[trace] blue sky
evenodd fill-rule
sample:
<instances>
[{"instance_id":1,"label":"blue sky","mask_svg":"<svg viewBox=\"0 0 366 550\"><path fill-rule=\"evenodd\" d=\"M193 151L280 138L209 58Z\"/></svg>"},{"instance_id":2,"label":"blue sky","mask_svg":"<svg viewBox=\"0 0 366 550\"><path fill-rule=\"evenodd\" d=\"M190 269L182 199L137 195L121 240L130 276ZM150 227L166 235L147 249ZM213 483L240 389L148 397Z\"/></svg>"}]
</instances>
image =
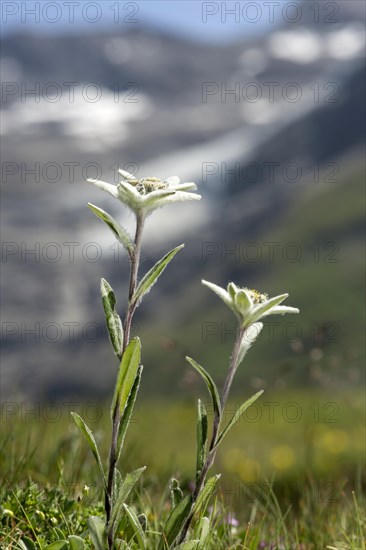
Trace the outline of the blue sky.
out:
<instances>
[{"instance_id":1,"label":"blue sky","mask_svg":"<svg viewBox=\"0 0 366 550\"><path fill-rule=\"evenodd\" d=\"M264 32L268 24L268 7L259 2L217 1L183 0L139 0L133 1L117 0L68 0L42 1L30 0L24 1L3 0L1 6L1 21L2 31L6 33L17 30L38 32L42 31L55 33L66 32L94 31L106 28L127 30L136 28L140 25L150 25L177 35L198 40L213 42L229 41Z\"/></svg>"}]
</instances>

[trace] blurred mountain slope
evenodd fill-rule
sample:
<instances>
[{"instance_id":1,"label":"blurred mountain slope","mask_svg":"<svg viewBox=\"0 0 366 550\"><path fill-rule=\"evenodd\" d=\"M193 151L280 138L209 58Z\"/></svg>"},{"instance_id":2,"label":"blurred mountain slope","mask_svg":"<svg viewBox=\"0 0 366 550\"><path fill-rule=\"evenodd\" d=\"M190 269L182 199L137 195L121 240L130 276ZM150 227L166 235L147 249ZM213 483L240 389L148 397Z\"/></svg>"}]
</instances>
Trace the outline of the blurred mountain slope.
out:
<instances>
[{"instance_id":1,"label":"blurred mountain slope","mask_svg":"<svg viewBox=\"0 0 366 550\"><path fill-rule=\"evenodd\" d=\"M289 290L292 304L302 306L301 328L304 342L296 343L280 337L277 343L252 352L252 367L241 372L242 379L255 386L257 377L280 383L323 383L325 379L311 373L317 356L325 373L334 368L340 380L349 366L356 382L361 362L358 312L360 287L360 191L363 169L365 82L363 70L364 31L352 12L338 24L325 26L304 21L297 31L307 48L283 48L294 33L292 28L273 29L268 35L226 46L214 47L191 43L149 30L120 34L103 33L79 37L11 35L3 40L1 63L4 83L2 105L3 161L2 165L3 227L3 358L2 391L5 396L51 397L105 395L113 383L114 371L103 367L113 361L108 345L98 293L100 276L106 277L119 295L124 296L128 268L124 255L117 257L107 230L86 210L88 200L108 209L132 229L133 219L112 200L82 182L100 169L102 178L113 182L117 164L137 170L139 175L169 176L175 173L198 182L203 198L199 204L171 207L149 221L142 267L145 271L166 250L184 240L186 247L139 310L135 328L144 340L146 389L156 391L177 390L192 379L185 379L183 360L185 352L207 361L218 374L230 352L230 334L221 338L222 329L204 342L202 323L226 323L229 331L233 329L232 321L199 282L202 277L224 285L229 279L273 293ZM339 339L325 350L309 337L312 324L335 323ZM284 261L280 251L290 242L296 242L302 251L301 262ZM263 257L254 261L242 251L250 241L258 245ZM267 243L279 243L280 255L271 263L266 259ZM91 242L103 247L103 254L94 261L86 252ZM325 263L329 243L336 243L337 263ZM87 99L94 82L103 95L96 102ZM97 323L96 337L86 332L88 323ZM321 262L314 261L314 246L320 248ZM251 93L260 90L263 97L254 102ZM39 88L43 92L38 97L25 92ZM75 258L70 258L70 243L75 243ZM295 90L302 92L299 101L293 101ZM54 252L61 251L60 259L52 260ZM207 255L208 245L217 252ZM269 83L275 92L271 101ZM57 101L51 95L62 91ZM70 82L74 91L70 101Z\"/></svg>"}]
</instances>

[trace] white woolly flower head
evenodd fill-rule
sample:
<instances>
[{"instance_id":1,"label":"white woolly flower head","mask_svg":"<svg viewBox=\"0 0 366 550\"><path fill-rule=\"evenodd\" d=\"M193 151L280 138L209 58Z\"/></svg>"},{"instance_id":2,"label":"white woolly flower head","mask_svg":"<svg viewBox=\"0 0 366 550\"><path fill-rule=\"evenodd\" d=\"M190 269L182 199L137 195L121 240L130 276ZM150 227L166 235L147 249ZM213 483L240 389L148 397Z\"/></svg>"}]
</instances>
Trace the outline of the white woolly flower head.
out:
<instances>
[{"instance_id":1,"label":"white woolly flower head","mask_svg":"<svg viewBox=\"0 0 366 550\"><path fill-rule=\"evenodd\" d=\"M270 299L267 294L258 292L257 290L237 286L232 282L228 284L227 290L207 281L202 280L202 283L216 293L235 314L238 318L242 327L246 328L262 319L263 317L276 314L299 313L299 309L293 307L279 305L288 297L287 293L279 295Z\"/></svg>"},{"instance_id":2,"label":"white woolly flower head","mask_svg":"<svg viewBox=\"0 0 366 550\"><path fill-rule=\"evenodd\" d=\"M176 176L170 177L164 180L154 177L147 177L139 179L128 172L120 169L118 172L121 176L121 180L116 186L100 180L88 179L87 181L116 198L127 205L137 216L146 216L152 213L156 209L168 204L180 201L195 200L199 200L201 196L193 192L198 190L194 182L180 183L180 179Z\"/></svg>"}]
</instances>

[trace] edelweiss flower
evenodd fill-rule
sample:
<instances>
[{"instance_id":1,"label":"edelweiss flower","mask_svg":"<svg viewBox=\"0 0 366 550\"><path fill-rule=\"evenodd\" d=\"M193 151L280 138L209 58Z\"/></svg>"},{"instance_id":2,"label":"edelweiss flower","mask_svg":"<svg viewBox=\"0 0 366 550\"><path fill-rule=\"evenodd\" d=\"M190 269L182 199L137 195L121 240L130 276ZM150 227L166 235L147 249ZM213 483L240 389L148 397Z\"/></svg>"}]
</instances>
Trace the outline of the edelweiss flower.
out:
<instances>
[{"instance_id":1,"label":"edelweiss flower","mask_svg":"<svg viewBox=\"0 0 366 550\"><path fill-rule=\"evenodd\" d=\"M163 181L155 177L147 177L142 179L138 179L131 174L119 168L118 172L122 177L121 182L116 186L99 180L91 179L86 180L100 189L107 192L127 205L137 215L149 215L152 211L165 205L175 202L189 200L199 200L201 196L187 191L195 191L197 188L193 182L187 183L180 183L180 179L176 176L170 177Z\"/></svg>"},{"instance_id":2,"label":"edelweiss flower","mask_svg":"<svg viewBox=\"0 0 366 550\"><path fill-rule=\"evenodd\" d=\"M246 328L260 320L263 317L275 314L298 313L299 309L292 307L279 305L288 297L287 293L271 298L266 294L262 294L255 290L251 289L238 287L233 283L229 283L226 290L212 283L203 280L202 283L218 295L238 317L242 327Z\"/></svg>"}]
</instances>

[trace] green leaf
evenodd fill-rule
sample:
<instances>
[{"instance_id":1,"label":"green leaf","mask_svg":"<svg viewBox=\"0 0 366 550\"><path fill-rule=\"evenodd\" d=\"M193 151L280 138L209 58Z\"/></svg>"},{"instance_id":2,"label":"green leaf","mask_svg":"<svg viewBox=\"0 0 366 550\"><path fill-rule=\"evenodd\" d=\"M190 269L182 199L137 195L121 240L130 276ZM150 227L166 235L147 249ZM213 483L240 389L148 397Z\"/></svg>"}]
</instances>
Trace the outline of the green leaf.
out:
<instances>
[{"instance_id":1,"label":"green leaf","mask_svg":"<svg viewBox=\"0 0 366 550\"><path fill-rule=\"evenodd\" d=\"M43 550L63 550L63 549L68 547L68 541L64 540L60 540L43 547Z\"/></svg>"},{"instance_id":2,"label":"green leaf","mask_svg":"<svg viewBox=\"0 0 366 550\"><path fill-rule=\"evenodd\" d=\"M111 409L112 421L118 409L121 416L127 404L130 393L134 384L140 361L141 349L141 344L139 338L137 337L131 340L124 352L122 358L120 365L116 383L115 390L112 402Z\"/></svg>"},{"instance_id":3,"label":"green leaf","mask_svg":"<svg viewBox=\"0 0 366 550\"><path fill-rule=\"evenodd\" d=\"M192 541L187 541L180 544L178 546L174 547L174 550L196 550L199 548L200 540L190 540Z\"/></svg>"},{"instance_id":4,"label":"green leaf","mask_svg":"<svg viewBox=\"0 0 366 550\"><path fill-rule=\"evenodd\" d=\"M243 289L241 289L236 292L234 300L240 311L242 315L247 313L253 307L251 298L247 290Z\"/></svg>"},{"instance_id":5,"label":"green leaf","mask_svg":"<svg viewBox=\"0 0 366 550\"><path fill-rule=\"evenodd\" d=\"M197 432L197 450L196 473L196 481L198 482L204 465L206 460L206 448L208 432L208 426L207 413L203 403L199 398L198 403L198 409Z\"/></svg>"},{"instance_id":6,"label":"green leaf","mask_svg":"<svg viewBox=\"0 0 366 550\"><path fill-rule=\"evenodd\" d=\"M147 526L148 528L148 523L146 514L142 513L137 516L143 530L146 534Z\"/></svg>"},{"instance_id":7,"label":"green leaf","mask_svg":"<svg viewBox=\"0 0 366 550\"><path fill-rule=\"evenodd\" d=\"M144 531L136 514L128 505L124 504L123 503L123 507L126 513L129 520L130 525L133 529L134 537L139 544L139 548L145 550L146 548L146 539Z\"/></svg>"},{"instance_id":8,"label":"green leaf","mask_svg":"<svg viewBox=\"0 0 366 550\"><path fill-rule=\"evenodd\" d=\"M179 482L176 478L172 477L170 481L170 494L172 509L176 507L181 501L183 498L183 493L181 489L180 488Z\"/></svg>"},{"instance_id":9,"label":"green leaf","mask_svg":"<svg viewBox=\"0 0 366 550\"><path fill-rule=\"evenodd\" d=\"M179 534L181 530L191 511L192 503L191 495L187 495L171 512L164 526L163 531L163 535L167 543L169 548L172 546L175 540ZM160 543L159 550L163 550L165 548L164 543L164 539L162 539Z\"/></svg>"},{"instance_id":10,"label":"green leaf","mask_svg":"<svg viewBox=\"0 0 366 550\"><path fill-rule=\"evenodd\" d=\"M208 479L200 493L195 503L193 510L194 514L198 512L201 514L204 514L209 503L209 501L216 488L217 483L221 476L221 474L218 474Z\"/></svg>"},{"instance_id":11,"label":"green leaf","mask_svg":"<svg viewBox=\"0 0 366 550\"><path fill-rule=\"evenodd\" d=\"M237 293L239 290L239 288L232 282L231 282L228 284L227 291L234 302Z\"/></svg>"},{"instance_id":12,"label":"green leaf","mask_svg":"<svg viewBox=\"0 0 366 550\"><path fill-rule=\"evenodd\" d=\"M264 315L267 312L273 308L277 305L281 303L288 297L287 293L280 295L269 299L262 303L257 305L252 312L253 319L254 321L258 319Z\"/></svg>"},{"instance_id":13,"label":"green leaf","mask_svg":"<svg viewBox=\"0 0 366 550\"><path fill-rule=\"evenodd\" d=\"M134 408L140 384L143 367L141 364L138 369L132 389L128 398L126 406L121 419L118 436L117 449L117 461L118 461L123 447L124 441L127 431L128 427L130 423Z\"/></svg>"},{"instance_id":14,"label":"green leaf","mask_svg":"<svg viewBox=\"0 0 366 550\"><path fill-rule=\"evenodd\" d=\"M130 549L127 543L121 539L117 538L115 540L115 549L118 550L130 550Z\"/></svg>"},{"instance_id":15,"label":"green leaf","mask_svg":"<svg viewBox=\"0 0 366 550\"><path fill-rule=\"evenodd\" d=\"M122 486L123 480L122 476L119 470L116 467L115 471L113 483L112 499L113 503L114 504L118 496L120 490Z\"/></svg>"},{"instance_id":16,"label":"green leaf","mask_svg":"<svg viewBox=\"0 0 366 550\"><path fill-rule=\"evenodd\" d=\"M95 458L99 468L100 472L105 487L105 489L107 485L103 467L97 446L96 442L93 435L91 431L80 416L77 413L71 412L71 414L75 423L78 427L86 440Z\"/></svg>"},{"instance_id":17,"label":"green leaf","mask_svg":"<svg viewBox=\"0 0 366 550\"><path fill-rule=\"evenodd\" d=\"M210 534L210 522L208 518L209 517L202 517L199 522L197 528L197 530L199 538L199 548L200 550L204 550L207 546L208 539Z\"/></svg>"},{"instance_id":18,"label":"green leaf","mask_svg":"<svg viewBox=\"0 0 366 550\"><path fill-rule=\"evenodd\" d=\"M106 550L108 547L107 543L107 539L105 525L104 521L100 517L96 516L90 516L88 519L88 524L90 537L95 547L95 550Z\"/></svg>"},{"instance_id":19,"label":"green leaf","mask_svg":"<svg viewBox=\"0 0 366 550\"><path fill-rule=\"evenodd\" d=\"M263 391L262 389L250 398L243 404L239 408L226 426L221 433L218 438L215 446L218 446L230 430L237 422L245 411L262 395Z\"/></svg>"},{"instance_id":20,"label":"green leaf","mask_svg":"<svg viewBox=\"0 0 366 550\"><path fill-rule=\"evenodd\" d=\"M150 269L140 282L131 300L131 303L136 304L140 302L144 295L148 293L156 282L159 277L173 258L184 246L184 243L169 252Z\"/></svg>"},{"instance_id":21,"label":"green leaf","mask_svg":"<svg viewBox=\"0 0 366 550\"><path fill-rule=\"evenodd\" d=\"M84 550L85 548L84 540L81 537L73 535L69 535L68 538L70 549L71 550Z\"/></svg>"},{"instance_id":22,"label":"green leaf","mask_svg":"<svg viewBox=\"0 0 366 550\"><path fill-rule=\"evenodd\" d=\"M115 295L112 288L106 280L102 278L101 281L101 289L102 301L105 314L106 322L110 340L117 358L121 361L123 345L123 329L121 320L115 309L116 301Z\"/></svg>"},{"instance_id":23,"label":"green leaf","mask_svg":"<svg viewBox=\"0 0 366 550\"><path fill-rule=\"evenodd\" d=\"M112 216L100 208L96 206L91 203L88 203L88 206L96 216L105 222L110 228L117 239L126 249L131 258L134 248L134 246L128 233Z\"/></svg>"},{"instance_id":24,"label":"green leaf","mask_svg":"<svg viewBox=\"0 0 366 550\"><path fill-rule=\"evenodd\" d=\"M31 539L27 537L23 537L18 543L21 548L21 550L36 550L36 546L32 539Z\"/></svg>"},{"instance_id":25,"label":"green leaf","mask_svg":"<svg viewBox=\"0 0 366 550\"><path fill-rule=\"evenodd\" d=\"M135 470L127 474L122 482L118 493L115 497L111 519L112 528L117 527L120 520L121 513L123 513L123 505L134 487L140 478L146 467L146 466Z\"/></svg>"},{"instance_id":26,"label":"green leaf","mask_svg":"<svg viewBox=\"0 0 366 550\"><path fill-rule=\"evenodd\" d=\"M186 357L186 359L191 365L195 370L197 370L205 382L211 396L214 411L216 415L221 416L221 408L220 399L219 395L218 390L212 378L206 370L200 365L190 357Z\"/></svg>"},{"instance_id":27,"label":"green leaf","mask_svg":"<svg viewBox=\"0 0 366 550\"><path fill-rule=\"evenodd\" d=\"M55 533L59 538L59 540L64 540L64 535L63 531L59 528L58 527L54 527L53 529Z\"/></svg>"}]
</instances>

